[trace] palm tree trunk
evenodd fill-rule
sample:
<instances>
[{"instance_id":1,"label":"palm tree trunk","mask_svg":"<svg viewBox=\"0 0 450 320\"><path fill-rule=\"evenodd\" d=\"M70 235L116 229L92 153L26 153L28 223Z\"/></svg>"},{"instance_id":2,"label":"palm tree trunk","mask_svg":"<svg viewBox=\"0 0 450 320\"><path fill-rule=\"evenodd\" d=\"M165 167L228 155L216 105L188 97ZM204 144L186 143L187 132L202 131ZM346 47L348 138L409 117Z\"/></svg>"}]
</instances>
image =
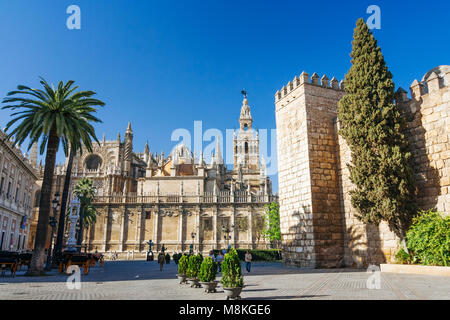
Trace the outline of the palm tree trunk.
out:
<instances>
[{"instance_id":1,"label":"palm tree trunk","mask_svg":"<svg viewBox=\"0 0 450 320\"><path fill-rule=\"evenodd\" d=\"M67 203L70 184L71 178L72 170L74 155L72 149L70 149L69 157L68 162L64 185L64 188L62 193L61 208L59 218L58 231L56 243L54 252L59 255L62 251L62 247L65 228L65 222Z\"/></svg>"},{"instance_id":2,"label":"palm tree trunk","mask_svg":"<svg viewBox=\"0 0 450 320\"><path fill-rule=\"evenodd\" d=\"M60 141L57 135L55 126L52 127L49 133L45 163L44 175L41 190L41 195L39 207L39 215L36 233L35 245L30 266L27 272L27 275L36 275L45 274L44 268L45 252L45 247L47 239L49 225L50 203L56 157Z\"/></svg>"}]
</instances>

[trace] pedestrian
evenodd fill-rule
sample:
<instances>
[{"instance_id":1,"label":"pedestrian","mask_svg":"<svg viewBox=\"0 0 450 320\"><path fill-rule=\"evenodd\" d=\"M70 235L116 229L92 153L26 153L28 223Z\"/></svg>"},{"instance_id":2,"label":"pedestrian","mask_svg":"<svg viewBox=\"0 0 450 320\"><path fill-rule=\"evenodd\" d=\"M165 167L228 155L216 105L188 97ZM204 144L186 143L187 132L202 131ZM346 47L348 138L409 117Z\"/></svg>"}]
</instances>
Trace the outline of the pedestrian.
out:
<instances>
[{"instance_id":1,"label":"pedestrian","mask_svg":"<svg viewBox=\"0 0 450 320\"><path fill-rule=\"evenodd\" d=\"M210 250L209 253L209 257L210 257L214 260L212 261L216 261L216 258L213 252L213 250Z\"/></svg>"},{"instance_id":2,"label":"pedestrian","mask_svg":"<svg viewBox=\"0 0 450 320\"><path fill-rule=\"evenodd\" d=\"M250 272L251 268L251 264L252 256L249 250L247 250L245 256L246 268L247 272Z\"/></svg>"},{"instance_id":3,"label":"pedestrian","mask_svg":"<svg viewBox=\"0 0 450 320\"><path fill-rule=\"evenodd\" d=\"M165 256L163 252L160 252L158 256L158 260L157 258L159 265L160 263L160 271L163 271L163 269L165 262Z\"/></svg>"},{"instance_id":4,"label":"pedestrian","mask_svg":"<svg viewBox=\"0 0 450 320\"><path fill-rule=\"evenodd\" d=\"M218 272L221 272L221 265L223 261L224 257L222 251L219 251L219 253L217 257L216 256L216 260L218 264Z\"/></svg>"}]
</instances>

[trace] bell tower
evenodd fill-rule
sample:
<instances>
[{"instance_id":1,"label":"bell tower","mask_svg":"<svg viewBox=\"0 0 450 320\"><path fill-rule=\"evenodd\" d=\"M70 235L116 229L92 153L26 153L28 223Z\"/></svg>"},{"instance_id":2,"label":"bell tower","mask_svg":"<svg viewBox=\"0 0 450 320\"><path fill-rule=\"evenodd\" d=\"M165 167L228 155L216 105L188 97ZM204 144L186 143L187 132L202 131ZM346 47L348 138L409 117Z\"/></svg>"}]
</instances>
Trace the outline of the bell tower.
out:
<instances>
[{"instance_id":1,"label":"bell tower","mask_svg":"<svg viewBox=\"0 0 450 320\"><path fill-rule=\"evenodd\" d=\"M260 169L259 152L259 138L257 133L252 128L253 119L252 119L250 107L248 103L247 94L246 90L242 90L243 98L239 120L240 128L237 135L234 134L233 144L234 160L234 170L238 171L240 166L244 172L252 171Z\"/></svg>"}]
</instances>

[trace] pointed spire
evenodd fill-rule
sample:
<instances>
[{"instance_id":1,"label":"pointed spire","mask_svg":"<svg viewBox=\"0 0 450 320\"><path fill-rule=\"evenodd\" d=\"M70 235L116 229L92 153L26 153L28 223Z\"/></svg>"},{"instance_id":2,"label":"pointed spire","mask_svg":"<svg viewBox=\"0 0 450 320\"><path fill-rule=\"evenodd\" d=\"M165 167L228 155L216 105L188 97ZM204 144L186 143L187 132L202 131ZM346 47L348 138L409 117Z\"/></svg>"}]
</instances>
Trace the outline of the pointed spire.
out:
<instances>
[{"instance_id":1,"label":"pointed spire","mask_svg":"<svg viewBox=\"0 0 450 320\"><path fill-rule=\"evenodd\" d=\"M106 139L106 135L104 132L103 135L102 144L105 145Z\"/></svg>"},{"instance_id":2,"label":"pointed spire","mask_svg":"<svg viewBox=\"0 0 450 320\"><path fill-rule=\"evenodd\" d=\"M240 117L239 118L240 128L241 130L248 129L246 128L251 129L252 122L253 122L249 105L248 104L247 94L243 89L242 93L244 94L243 104L242 102Z\"/></svg>"},{"instance_id":3,"label":"pointed spire","mask_svg":"<svg viewBox=\"0 0 450 320\"><path fill-rule=\"evenodd\" d=\"M30 154L30 159L31 165L35 168L37 167L38 153L38 149L37 142L33 143Z\"/></svg>"},{"instance_id":4,"label":"pointed spire","mask_svg":"<svg viewBox=\"0 0 450 320\"><path fill-rule=\"evenodd\" d=\"M126 132L128 133L132 133L131 122L129 122L127 128Z\"/></svg>"},{"instance_id":5,"label":"pointed spire","mask_svg":"<svg viewBox=\"0 0 450 320\"><path fill-rule=\"evenodd\" d=\"M144 152L145 154L149 155L150 151L149 153L149 147L148 140L147 140L145 145Z\"/></svg>"},{"instance_id":6,"label":"pointed spire","mask_svg":"<svg viewBox=\"0 0 450 320\"><path fill-rule=\"evenodd\" d=\"M218 164L223 164L223 160L221 152L220 142L218 136L216 140L215 155L215 163Z\"/></svg>"},{"instance_id":7,"label":"pointed spire","mask_svg":"<svg viewBox=\"0 0 450 320\"><path fill-rule=\"evenodd\" d=\"M119 131L118 133L117 140L120 144L121 140L121 136Z\"/></svg>"}]
</instances>

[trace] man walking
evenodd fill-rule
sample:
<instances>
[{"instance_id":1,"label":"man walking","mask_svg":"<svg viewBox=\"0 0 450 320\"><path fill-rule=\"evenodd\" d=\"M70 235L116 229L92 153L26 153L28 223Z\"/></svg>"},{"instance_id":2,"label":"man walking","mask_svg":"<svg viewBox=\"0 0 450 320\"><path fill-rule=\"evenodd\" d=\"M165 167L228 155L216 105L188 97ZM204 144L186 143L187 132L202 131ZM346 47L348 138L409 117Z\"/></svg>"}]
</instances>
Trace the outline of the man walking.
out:
<instances>
[{"instance_id":1,"label":"man walking","mask_svg":"<svg viewBox=\"0 0 450 320\"><path fill-rule=\"evenodd\" d=\"M246 268L247 272L250 272L251 268L251 264L252 256L248 249L245 255Z\"/></svg>"},{"instance_id":2,"label":"man walking","mask_svg":"<svg viewBox=\"0 0 450 320\"><path fill-rule=\"evenodd\" d=\"M160 252L158 256L158 259L157 260L160 265L160 271L163 271L163 269L165 262L165 256L163 252Z\"/></svg>"}]
</instances>

